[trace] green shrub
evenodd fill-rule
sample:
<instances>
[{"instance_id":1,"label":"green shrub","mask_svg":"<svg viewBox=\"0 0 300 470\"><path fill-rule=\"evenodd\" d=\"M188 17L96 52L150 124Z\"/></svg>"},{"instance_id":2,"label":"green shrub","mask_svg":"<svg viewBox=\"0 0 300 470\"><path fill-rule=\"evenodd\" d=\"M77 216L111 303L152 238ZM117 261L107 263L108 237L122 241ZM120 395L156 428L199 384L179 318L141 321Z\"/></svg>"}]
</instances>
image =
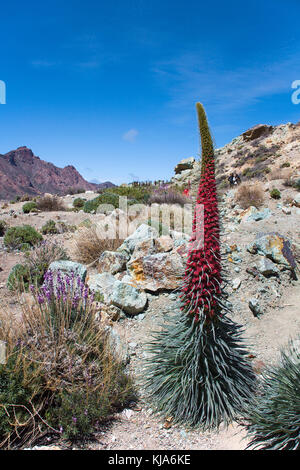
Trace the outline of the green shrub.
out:
<instances>
[{"instance_id":1,"label":"green shrub","mask_svg":"<svg viewBox=\"0 0 300 470\"><path fill-rule=\"evenodd\" d=\"M25 203L22 207L23 213L27 213L26 214L31 212L32 210L37 209L37 205L36 202L29 202Z\"/></svg>"},{"instance_id":2,"label":"green shrub","mask_svg":"<svg viewBox=\"0 0 300 470\"><path fill-rule=\"evenodd\" d=\"M83 188L68 188L68 191L67 189L66 194L72 195L84 193L87 191Z\"/></svg>"},{"instance_id":3,"label":"green shrub","mask_svg":"<svg viewBox=\"0 0 300 470\"><path fill-rule=\"evenodd\" d=\"M84 199L80 198L75 198L75 200L73 202L73 207L78 209L82 209L83 208L86 201Z\"/></svg>"},{"instance_id":4,"label":"green shrub","mask_svg":"<svg viewBox=\"0 0 300 470\"><path fill-rule=\"evenodd\" d=\"M55 234L59 233L58 229L57 229L55 221L50 219L42 226L41 231L44 234Z\"/></svg>"},{"instance_id":5,"label":"green shrub","mask_svg":"<svg viewBox=\"0 0 300 470\"><path fill-rule=\"evenodd\" d=\"M4 221L0 220L0 235L1 237L4 236L5 232L7 229L7 223Z\"/></svg>"},{"instance_id":6,"label":"green shrub","mask_svg":"<svg viewBox=\"0 0 300 470\"><path fill-rule=\"evenodd\" d=\"M275 199L279 199L281 198L281 194L279 190L275 188L273 188L270 192L270 194L271 198Z\"/></svg>"},{"instance_id":7,"label":"green shrub","mask_svg":"<svg viewBox=\"0 0 300 470\"><path fill-rule=\"evenodd\" d=\"M84 206L83 207L84 212L89 213L96 211L100 203L99 202L99 196L91 200L85 202Z\"/></svg>"},{"instance_id":8,"label":"green shrub","mask_svg":"<svg viewBox=\"0 0 300 470\"><path fill-rule=\"evenodd\" d=\"M21 264L16 264L11 270L9 275L8 277L7 286L9 290L16 290L20 291L25 290L23 289L28 290L29 284L31 281L30 271L28 266Z\"/></svg>"},{"instance_id":9,"label":"green shrub","mask_svg":"<svg viewBox=\"0 0 300 470\"><path fill-rule=\"evenodd\" d=\"M55 261L64 260L71 260L65 249L59 244L55 242L48 241L44 241L29 252L25 253L25 264L28 268L30 273L31 284L38 285L42 284L44 275L48 268L51 263Z\"/></svg>"},{"instance_id":10,"label":"green shrub","mask_svg":"<svg viewBox=\"0 0 300 470\"><path fill-rule=\"evenodd\" d=\"M54 436L72 439L90 437L98 424L103 422L110 415L134 398L132 381L129 375L125 373L124 364L112 353L108 334L95 319L96 308L93 297L79 279L70 279L64 284L65 298L58 298L60 282L48 301L48 291L31 288L33 295L33 303L23 303L23 320L19 326L11 322L7 312L0 312L0 340L6 341L7 351L7 363L0 366L0 449L27 447L41 437ZM75 314L71 320L70 311Z\"/></svg>"},{"instance_id":11,"label":"green shrub","mask_svg":"<svg viewBox=\"0 0 300 470\"><path fill-rule=\"evenodd\" d=\"M26 409L33 393L30 383L24 380L24 376L25 372L17 347L12 349L11 354L5 365L0 364L0 444L0 448L3 447L9 448L9 438L12 433L12 415L14 415L14 419L20 423L26 423L29 418L28 413ZM22 431L21 425L19 430ZM32 368L35 366L32 363ZM33 375L32 370L31 371L31 375ZM15 406L10 406L12 404Z\"/></svg>"},{"instance_id":12,"label":"green shrub","mask_svg":"<svg viewBox=\"0 0 300 470\"><path fill-rule=\"evenodd\" d=\"M36 244L43 239L42 235L35 230L32 226L28 225L22 225L24 226L11 227L6 230L4 237L4 245L11 249L20 249L22 250L30 248Z\"/></svg>"},{"instance_id":13,"label":"green shrub","mask_svg":"<svg viewBox=\"0 0 300 470\"><path fill-rule=\"evenodd\" d=\"M247 411L247 430L252 439L248 447L257 448L261 450L293 450L300 449L300 358L299 339L293 343L290 342L287 348L281 352L281 358L279 364L269 368L263 373L261 383L259 388L260 392L254 398Z\"/></svg>"},{"instance_id":14,"label":"green shrub","mask_svg":"<svg viewBox=\"0 0 300 470\"><path fill-rule=\"evenodd\" d=\"M290 163L288 162L284 162L281 166L281 168L286 168L290 167Z\"/></svg>"},{"instance_id":15,"label":"green shrub","mask_svg":"<svg viewBox=\"0 0 300 470\"><path fill-rule=\"evenodd\" d=\"M60 260L70 260L70 259L65 249L57 243L48 241L44 241L30 251L25 253L25 262L22 264L17 264L12 268L7 281L7 287L11 290L16 290L22 292L23 290L27 291L30 284L38 286L42 284L45 273L52 262Z\"/></svg>"},{"instance_id":16,"label":"green shrub","mask_svg":"<svg viewBox=\"0 0 300 470\"><path fill-rule=\"evenodd\" d=\"M133 199L139 202L140 203L147 203L150 197L151 193L151 189L140 186L122 186L118 187L114 187L105 189L101 194L114 194L118 196L126 196L129 200Z\"/></svg>"}]
</instances>

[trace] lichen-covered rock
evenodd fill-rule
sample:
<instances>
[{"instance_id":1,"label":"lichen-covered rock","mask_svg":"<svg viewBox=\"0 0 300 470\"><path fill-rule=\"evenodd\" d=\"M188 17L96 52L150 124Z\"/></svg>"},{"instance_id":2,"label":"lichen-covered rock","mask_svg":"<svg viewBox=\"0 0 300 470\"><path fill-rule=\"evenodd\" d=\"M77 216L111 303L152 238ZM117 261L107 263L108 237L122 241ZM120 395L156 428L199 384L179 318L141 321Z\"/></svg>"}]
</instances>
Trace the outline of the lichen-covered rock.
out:
<instances>
[{"instance_id":1,"label":"lichen-covered rock","mask_svg":"<svg viewBox=\"0 0 300 470\"><path fill-rule=\"evenodd\" d=\"M181 245L185 245L189 242L190 236L188 234L172 230L170 231L170 235L173 240L174 246L176 247Z\"/></svg>"},{"instance_id":2,"label":"lichen-covered rock","mask_svg":"<svg viewBox=\"0 0 300 470\"><path fill-rule=\"evenodd\" d=\"M101 254L99 259L97 269L99 273L108 272L112 274L115 274L126 269L126 263L128 260L128 256L121 252L105 251Z\"/></svg>"},{"instance_id":3,"label":"lichen-covered rock","mask_svg":"<svg viewBox=\"0 0 300 470\"><path fill-rule=\"evenodd\" d=\"M168 235L163 235L156 239L155 238L154 244L156 252L168 252L172 250L174 245L173 242L172 238Z\"/></svg>"},{"instance_id":4,"label":"lichen-covered rock","mask_svg":"<svg viewBox=\"0 0 300 470\"><path fill-rule=\"evenodd\" d=\"M270 233L261 233L257 234L255 241L247 246L248 251L253 254L257 253L265 256L273 261L273 262L284 265L285 267L295 269L296 267L296 262L292 252L291 247L290 241L283 236L276 232L272 232Z\"/></svg>"},{"instance_id":5,"label":"lichen-covered rock","mask_svg":"<svg viewBox=\"0 0 300 470\"><path fill-rule=\"evenodd\" d=\"M65 275L71 275L72 271L74 273L76 277L80 277L82 281L85 281L87 270L86 266L82 265L82 264L71 261L65 260L58 260L60 261L55 261L50 264L48 269L55 275L58 271Z\"/></svg>"},{"instance_id":6,"label":"lichen-covered rock","mask_svg":"<svg viewBox=\"0 0 300 470\"><path fill-rule=\"evenodd\" d=\"M135 315L143 311L147 304L147 296L142 290L129 284L116 279L111 274L106 272L107 273L97 274L89 277L87 283L91 290L102 295L105 303L109 305L112 304L129 314Z\"/></svg>"},{"instance_id":7,"label":"lichen-covered rock","mask_svg":"<svg viewBox=\"0 0 300 470\"><path fill-rule=\"evenodd\" d=\"M147 304L147 297L146 293L135 287L126 283L116 280L116 281L113 287L113 290L110 295L110 302L114 305L120 308L129 314L134 315L142 312L145 308Z\"/></svg>"},{"instance_id":8,"label":"lichen-covered rock","mask_svg":"<svg viewBox=\"0 0 300 470\"><path fill-rule=\"evenodd\" d=\"M168 253L159 253L135 259L131 259L127 265L128 270L135 281L141 288L154 292L161 290L172 290L178 288L180 285L184 271L184 261L183 257L175 251Z\"/></svg>"},{"instance_id":9,"label":"lichen-covered rock","mask_svg":"<svg viewBox=\"0 0 300 470\"><path fill-rule=\"evenodd\" d=\"M154 254L156 250L155 247L154 238L147 238L145 239L140 241L136 244L132 254L131 259L135 259L146 256L152 254Z\"/></svg>"},{"instance_id":10,"label":"lichen-covered rock","mask_svg":"<svg viewBox=\"0 0 300 470\"><path fill-rule=\"evenodd\" d=\"M125 251L126 252L133 253L134 250L137 244L142 241L149 238L157 238L158 236L158 231L154 228L146 224L141 224L135 231L132 235L125 239L123 243L117 250L119 252Z\"/></svg>"},{"instance_id":11,"label":"lichen-covered rock","mask_svg":"<svg viewBox=\"0 0 300 470\"><path fill-rule=\"evenodd\" d=\"M109 302L110 296L111 293L114 287L116 280L112 274L107 272L103 272L105 273L90 275L87 280L87 284L92 291L100 293L103 296L104 302Z\"/></svg>"}]
</instances>

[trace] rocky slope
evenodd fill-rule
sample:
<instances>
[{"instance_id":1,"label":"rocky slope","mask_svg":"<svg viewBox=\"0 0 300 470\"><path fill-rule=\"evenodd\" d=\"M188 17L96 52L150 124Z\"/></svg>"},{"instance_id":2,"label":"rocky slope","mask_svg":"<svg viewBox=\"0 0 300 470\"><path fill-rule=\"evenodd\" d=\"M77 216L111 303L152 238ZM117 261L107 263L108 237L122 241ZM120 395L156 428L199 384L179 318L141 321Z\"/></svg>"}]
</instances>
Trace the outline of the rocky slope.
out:
<instances>
[{"instance_id":1,"label":"rocky slope","mask_svg":"<svg viewBox=\"0 0 300 470\"><path fill-rule=\"evenodd\" d=\"M87 182L71 164L63 168L58 168L53 164L45 161L34 155L32 151L26 147L19 147L19 148L0 156L0 199L5 199L14 198L15 196L24 194L35 195L46 192L50 193L65 194L69 188L81 188L87 190L95 190L100 187L108 187L113 184L107 182L99 185Z\"/></svg>"},{"instance_id":2,"label":"rocky slope","mask_svg":"<svg viewBox=\"0 0 300 470\"><path fill-rule=\"evenodd\" d=\"M217 166L217 181L219 189L228 187L228 176L233 172L237 172L243 181L251 180L257 178L263 181L271 179L284 179L292 176L294 178L300 177L300 123L296 124L288 123L272 127L264 124L257 125L253 127L234 139L223 147L216 150ZM196 192L199 179L200 163L195 158L191 157L180 161L175 168L175 175L172 179L172 184L182 184L187 186L190 181L192 193Z\"/></svg>"}]
</instances>

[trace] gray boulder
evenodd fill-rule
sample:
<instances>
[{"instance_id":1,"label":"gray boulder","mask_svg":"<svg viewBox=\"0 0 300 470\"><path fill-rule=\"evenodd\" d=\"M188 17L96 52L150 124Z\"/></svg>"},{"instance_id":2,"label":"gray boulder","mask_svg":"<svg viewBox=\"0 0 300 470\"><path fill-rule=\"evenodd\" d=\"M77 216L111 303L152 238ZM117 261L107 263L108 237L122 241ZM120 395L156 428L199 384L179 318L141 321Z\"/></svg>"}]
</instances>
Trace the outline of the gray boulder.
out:
<instances>
[{"instance_id":1,"label":"gray boulder","mask_svg":"<svg viewBox=\"0 0 300 470\"><path fill-rule=\"evenodd\" d=\"M58 260L60 261L55 261L50 264L48 269L55 275L59 271L64 275L69 275L69 277L73 271L75 275L77 277L79 276L84 283L86 277L87 271L86 266L82 265L82 264L71 261L65 260Z\"/></svg>"},{"instance_id":2,"label":"gray boulder","mask_svg":"<svg viewBox=\"0 0 300 470\"><path fill-rule=\"evenodd\" d=\"M117 249L117 252L121 252L123 251L131 253L133 252L137 244L145 239L152 238L156 238L159 236L158 231L154 228L146 224L141 224L135 231L134 233L124 240L123 244Z\"/></svg>"},{"instance_id":3,"label":"gray boulder","mask_svg":"<svg viewBox=\"0 0 300 470\"><path fill-rule=\"evenodd\" d=\"M276 265L275 263L274 263L269 259L265 257L261 259L258 265L258 269L260 273L264 275L266 277L274 276L278 276L280 275L280 271Z\"/></svg>"},{"instance_id":4,"label":"gray boulder","mask_svg":"<svg viewBox=\"0 0 300 470\"><path fill-rule=\"evenodd\" d=\"M147 304L147 296L144 292L130 284L117 280L109 273L105 272L105 273L93 275L88 279L87 283L91 290L102 294L105 303L114 305L130 315L135 315L143 311Z\"/></svg>"},{"instance_id":5,"label":"gray boulder","mask_svg":"<svg viewBox=\"0 0 300 470\"><path fill-rule=\"evenodd\" d=\"M120 308L130 315L135 315L141 313L145 308L147 304L147 297L146 293L129 284L120 281L116 281L114 288L110 296L110 300L112 304Z\"/></svg>"},{"instance_id":6,"label":"gray boulder","mask_svg":"<svg viewBox=\"0 0 300 470\"><path fill-rule=\"evenodd\" d=\"M126 269L126 263L128 259L128 255L127 257L124 252L122 252L104 251L101 255L98 262L98 266L97 268L99 273L108 272L112 274L115 274Z\"/></svg>"}]
</instances>

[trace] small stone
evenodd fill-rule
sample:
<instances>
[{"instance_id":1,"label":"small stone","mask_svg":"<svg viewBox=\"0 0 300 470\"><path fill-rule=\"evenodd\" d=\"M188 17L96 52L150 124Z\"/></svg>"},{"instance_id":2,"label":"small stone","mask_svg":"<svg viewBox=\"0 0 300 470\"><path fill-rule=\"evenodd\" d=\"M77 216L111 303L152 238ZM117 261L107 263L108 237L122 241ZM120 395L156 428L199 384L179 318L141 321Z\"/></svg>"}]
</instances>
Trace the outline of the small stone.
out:
<instances>
[{"instance_id":1,"label":"small stone","mask_svg":"<svg viewBox=\"0 0 300 470\"><path fill-rule=\"evenodd\" d=\"M291 213L291 209L288 207L282 207L282 212L287 215L290 215Z\"/></svg>"},{"instance_id":2,"label":"small stone","mask_svg":"<svg viewBox=\"0 0 300 470\"><path fill-rule=\"evenodd\" d=\"M265 257L261 259L258 265L258 269L262 275L263 274L266 277L274 276L278 276L280 273L280 272L277 266L269 259Z\"/></svg>"},{"instance_id":3,"label":"small stone","mask_svg":"<svg viewBox=\"0 0 300 470\"><path fill-rule=\"evenodd\" d=\"M236 290L240 287L241 283L241 279L237 278L233 280L232 284L232 288L235 290Z\"/></svg>"},{"instance_id":4,"label":"small stone","mask_svg":"<svg viewBox=\"0 0 300 470\"><path fill-rule=\"evenodd\" d=\"M262 310L261 309L260 305L257 299L255 298L251 298L249 301L249 307L255 317L257 317L263 314Z\"/></svg>"}]
</instances>

